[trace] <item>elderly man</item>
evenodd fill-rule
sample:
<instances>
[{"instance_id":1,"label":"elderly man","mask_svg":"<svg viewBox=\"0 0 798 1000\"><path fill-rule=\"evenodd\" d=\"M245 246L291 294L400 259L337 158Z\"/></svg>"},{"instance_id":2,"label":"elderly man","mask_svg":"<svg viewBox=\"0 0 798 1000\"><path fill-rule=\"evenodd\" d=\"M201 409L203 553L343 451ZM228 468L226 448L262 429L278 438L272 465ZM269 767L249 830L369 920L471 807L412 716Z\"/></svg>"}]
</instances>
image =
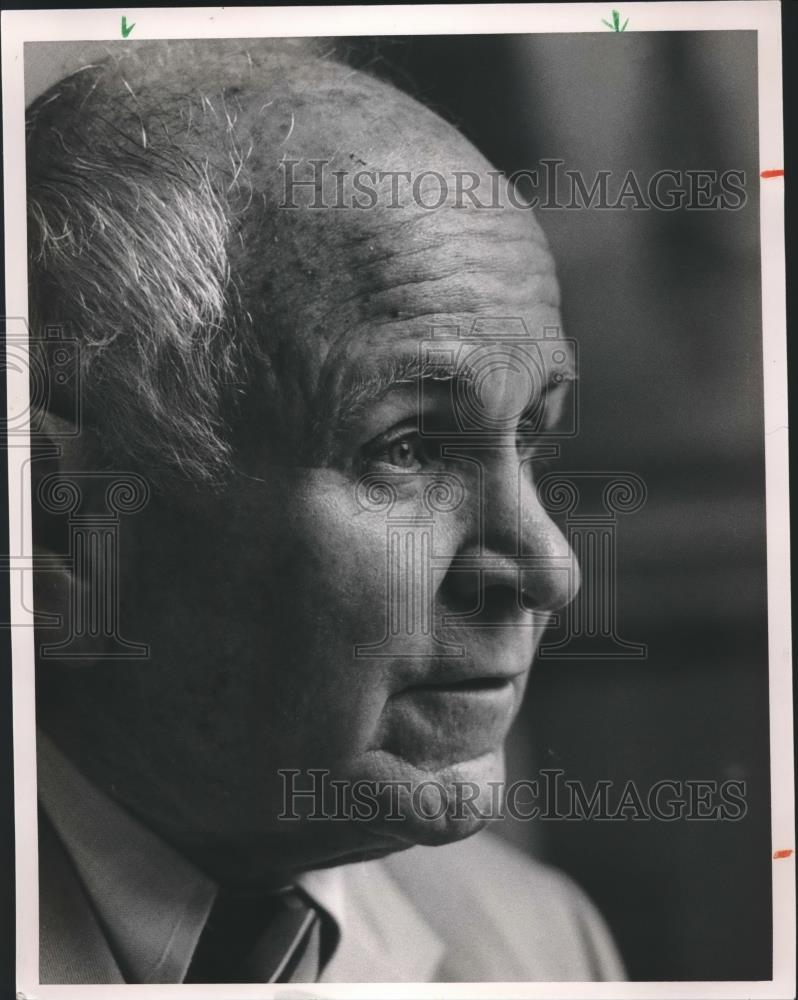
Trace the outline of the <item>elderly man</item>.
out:
<instances>
[{"instance_id":1,"label":"elderly man","mask_svg":"<svg viewBox=\"0 0 798 1000\"><path fill-rule=\"evenodd\" d=\"M569 602L578 583L569 547L535 495L537 434L554 426L570 375L538 385L527 339L497 335L509 327L537 337L559 325L557 284L546 243L534 220L471 143L430 111L386 84L288 43L140 43L57 84L30 108L28 147L32 329L61 325L80 345L80 405L57 385L48 400L44 429L61 448L42 449L32 466L40 501L58 477L80 479L83 518L101 517L114 474L147 483L147 502L119 528L117 591L120 629L146 657L98 651L96 628L71 639L69 659L59 655L56 632L41 629L38 679L42 982L99 983L585 980L620 978L621 968L598 914L568 880L480 831L503 776L503 745L549 613ZM98 577L72 554L62 570L40 573L37 609L59 615L67 632L76 607L98 601ZM371 788L367 809L307 803L320 773L338 790ZM39 551L65 549L52 505L36 524ZM496 197L471 198L439 181L457 175ZM348 196L355 171L369 195ZM541 371L554 362L537 351Z\"/></svg>"}]
</instances>

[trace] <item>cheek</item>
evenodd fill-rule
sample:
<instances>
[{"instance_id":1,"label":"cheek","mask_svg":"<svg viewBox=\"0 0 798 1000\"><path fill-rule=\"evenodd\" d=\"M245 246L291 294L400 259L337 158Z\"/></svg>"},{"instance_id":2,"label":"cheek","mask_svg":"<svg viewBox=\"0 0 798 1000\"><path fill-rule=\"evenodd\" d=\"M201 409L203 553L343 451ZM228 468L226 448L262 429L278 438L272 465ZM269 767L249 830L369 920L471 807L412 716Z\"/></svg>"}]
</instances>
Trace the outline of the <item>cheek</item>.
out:
<instances>
[{"instance_id":1,"label":"cheek","mask_svg":"<svg viewBox=\"0 0 798 1000\"><path fill-rule=\"evenodd\" d=\"M233 549L231 536L223 547L240 555L229 563L229 581L224 599L231 627L238 633L254 686L278 705L282 749L293 755L286 766L296 766L298 744L309 767L350 755L368 745L377 726L389 692L389 664L356 658L355 646L382 638L386 619L386 518L363 513L355 502L351 484L337 481L333 475L317 472L270 491L276 499L241 521L241 530L233 528L230 535L241 537L248 522L249 544Z\"/></svg>"},{"instance_id":2,"label":"cheek","mask_svg":"<svg viewBox=\"0 0 798 1000\"><path fill-rule=\"evenodd\" d=\"M433 570L432 559L446 562L457 546L462 527L456 514L439 514L432 520L418 488L407 487L390 509L366 509L355 500L355 490L348 481L324 487L317 481L314 488L297 491L293 498L292 515L283 521L276 598L281 607L280 626L305 648L315 645L328 660L335 656L334 668L373 672L388 669L386 660L358 656L355 649L380 643L389 629L404 634L405 652L422 652L420 621L431 614L435 586L440 583L441 570Z\"/></svg>"},{"instance_id":3,"label":"cheek","mask_svg":"<svg viewBox=\"0 0 798 1000\"><path fill-rule=\"evenodd\" d=\"M354 648L359 643L373 641L385 624L387 561L385 519L364 513L353 504L351 490L340 489L333 491L320 491L300 496L295 503L293 513L285 525L275 583L279 591L278 599L286 616L280 626L292 630L301 643L318 645L335 654L335 668L355 666Z\"/></svg>"}]
</instances>

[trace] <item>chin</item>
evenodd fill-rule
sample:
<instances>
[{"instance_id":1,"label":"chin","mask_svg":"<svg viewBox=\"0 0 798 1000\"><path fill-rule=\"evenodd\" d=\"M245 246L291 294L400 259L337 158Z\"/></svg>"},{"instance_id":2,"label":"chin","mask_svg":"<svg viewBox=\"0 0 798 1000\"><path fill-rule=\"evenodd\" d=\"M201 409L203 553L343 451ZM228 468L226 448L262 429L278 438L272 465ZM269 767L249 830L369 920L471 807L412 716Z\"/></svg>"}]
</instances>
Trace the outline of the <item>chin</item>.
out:
<instances>
[{"instance_id":1,"label":"chin","mask_svg":"<svg viewBox=\"0 0 798 1000\"><path fill-rule=\"evenodd\" d=\"M434 762L415 763L382 751L374 756L363 779L387 786L379 801L380 809L376 819L366 824L372 834L395 845L393 849L407 848L416 844L441 845L472 836L502 813L505 771L503 748L499 747L469 759L445 764Z\"/></svg>"}]
</instances>

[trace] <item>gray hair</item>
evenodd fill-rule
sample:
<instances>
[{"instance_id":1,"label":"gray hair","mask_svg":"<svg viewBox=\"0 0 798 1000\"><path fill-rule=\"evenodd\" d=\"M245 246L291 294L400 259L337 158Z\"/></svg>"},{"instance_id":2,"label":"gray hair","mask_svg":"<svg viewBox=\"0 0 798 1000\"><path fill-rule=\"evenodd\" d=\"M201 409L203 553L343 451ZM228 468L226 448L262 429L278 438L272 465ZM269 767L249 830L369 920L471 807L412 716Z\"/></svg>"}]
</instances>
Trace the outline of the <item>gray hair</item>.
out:
<instances>
[{"instance_id":1,"label":"gray hair","mask_svg":"<svg viewBox=\"0 0 798 1000\"><path fill-rule=\"evenodd\" d=\"M243 308L233 250L243 251L240 221L251 197L241 139L237 136L234 81L243 77L229 55L215 67L204 63L204 79L213 79L215 105L198 84L203 77L184 45L181 76L170 62L176 53L163 45L148 46L147 61L116 63L112 58L79 71L50 89L29 109L27 149L28 176L30 313L34 335L45 324L57 324L78 340L81 372L81 402L86 425L100 442L106 462L141 469L155 484L175 479L217 485L230 473L232 429L245 394L241 386L269 368L269 358L254 336L252 316ZM161 89L147 79L173 72ZM239 63L245 58L251 74L251 54L239 52ZM56 397L49 404L56 410L67 402Z\"/></svg>"}]
</instances>

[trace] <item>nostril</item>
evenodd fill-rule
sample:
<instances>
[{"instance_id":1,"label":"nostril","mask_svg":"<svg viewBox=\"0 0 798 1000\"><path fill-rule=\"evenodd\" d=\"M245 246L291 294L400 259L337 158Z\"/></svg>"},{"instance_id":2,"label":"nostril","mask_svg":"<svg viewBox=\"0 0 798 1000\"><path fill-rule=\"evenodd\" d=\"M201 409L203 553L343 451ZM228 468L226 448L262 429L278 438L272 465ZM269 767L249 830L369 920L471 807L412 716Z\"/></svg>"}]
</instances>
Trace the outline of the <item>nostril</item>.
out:
<instances>
[{"instance_id":1,"label":"nostril","mask_svg":"<svg viewBox=\"0 0 798 1000\"><path fill-rule=\"evenodd\" d=\"M502 573L500 580L495 573L473 569L450 569L441 587L440 598L447 611L457 616L477 618L485 622L499 623L514 617L521 611L525 610L518 584L518 573Z\"/></svg>"},{"instance_id":2,"label":"nostril","mask_svg":"<svg viewBox=\"0 0 798 1000\"><path fill-rule=\"evenodd\" d=\"M463 615L473 614L479 611L482 601L479 571L474 569L449 569L441 587L441 597L445 605L450 611Z\"/></svg>"},{"instance_id":3,"label":"nostril","mask_svg":"<svg viewBox=\"0 0 798 1000\"><path fill-rule=\"evenodd\" d=\"M517 588L501 584L493 584L485 586L483 594L483 611L486 621L502 621L516 612L519 607L519 594Z\"/></svg>"}]
</instances>

